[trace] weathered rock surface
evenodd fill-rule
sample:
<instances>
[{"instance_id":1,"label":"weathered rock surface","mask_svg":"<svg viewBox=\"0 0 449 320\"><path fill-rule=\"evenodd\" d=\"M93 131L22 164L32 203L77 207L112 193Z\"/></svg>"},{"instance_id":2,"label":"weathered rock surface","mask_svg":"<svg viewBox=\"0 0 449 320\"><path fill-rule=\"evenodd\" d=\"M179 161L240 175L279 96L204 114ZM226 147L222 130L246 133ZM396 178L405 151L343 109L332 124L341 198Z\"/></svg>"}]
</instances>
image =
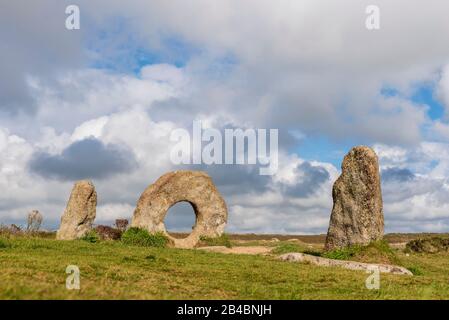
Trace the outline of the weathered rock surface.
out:
<instances>
[{"instance_id":1,"label":"weathered rock surface","mask_svg":"<svg viewBox=\"0 0 449 320\"><path fill-rule=\"evenodd\" d=\"M198 243L200 236L211 237L218 237L223 233L227 220L227 208L225 202L213 183L211 178L204 172L200 171L176 171L165 174L145 190L138 201L133 217L131 226L147 229L150 233L162 232L169 238L171 243L176 247L183 248L192 248ZM169 208L175 204L184 201L189 202L192 206L196 216L196 221L192 231L188 237L183 239L177 239L170 236L167 232L164 223L164 219Z\"/></svg>"},{"instance_id":2,"label":"weathered rock surface","mask_svg":"<svg viewBox=\"0 0 449 320\"><path fill-rule=\"evenodd\" d=\"M365 245L372 241L378 240L383 237L384 227L383 207L380 180L378 159L376 154L371 148L364 146L359 146L352 149L345 157L342 164L342 173L333 186L333 206L325 246L325 250L331 250L336 248L359 244Z\"/></svg>"},{"instance_id":3,"label":"weathered rock surface","mask_svg":"<svg viewBox=\"0 0 449 320\"><path fill-rule=\"evenodd\" d=\"M85 235L91 228L96 215L97 196L94 185L89 181L83 180L75 183L73 188L67 205L61 219L61 224L56 237L59 240L70 240L77 239Z\"/></svg>"},{"instance_id":4,"label":"weathered rock surface","mask_svg":"<svg viewBox=\"0 0 449 320\"><path fill-rule=\"evenodd\" d=\"M353 261L348 261L331 259L319 257L302 253L289 253L279 256L280 260L291 262L300 262L313 264L318 266L333 267L340 267L352 270L366 270L372 271L376 269L383 273L389 273L401 275L412 275L414 274L404 267L399 266L382 264L377 264L365 263Z\"/></svg>"}]
</instances>

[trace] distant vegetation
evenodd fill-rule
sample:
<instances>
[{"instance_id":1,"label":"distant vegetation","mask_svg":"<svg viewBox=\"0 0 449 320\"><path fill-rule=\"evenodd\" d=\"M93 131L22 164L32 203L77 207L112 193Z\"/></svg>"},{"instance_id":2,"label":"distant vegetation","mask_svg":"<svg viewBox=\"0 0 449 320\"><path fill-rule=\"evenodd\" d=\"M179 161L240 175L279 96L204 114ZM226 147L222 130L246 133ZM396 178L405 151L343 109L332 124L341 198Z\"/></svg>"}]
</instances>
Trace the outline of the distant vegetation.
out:
<instances>
[{"instance_id":1,"label":"distant vegetation","mask_svg":"<svg viewBox=\"0 0 449 320\"><path fill-rule=\"evenodd\" d=\"M443 237L432 237L425 239L419 239L413 240L407 243L406 248L407 252L428 253L449 252L449 238Z\"/></svg>"}]
</instances>

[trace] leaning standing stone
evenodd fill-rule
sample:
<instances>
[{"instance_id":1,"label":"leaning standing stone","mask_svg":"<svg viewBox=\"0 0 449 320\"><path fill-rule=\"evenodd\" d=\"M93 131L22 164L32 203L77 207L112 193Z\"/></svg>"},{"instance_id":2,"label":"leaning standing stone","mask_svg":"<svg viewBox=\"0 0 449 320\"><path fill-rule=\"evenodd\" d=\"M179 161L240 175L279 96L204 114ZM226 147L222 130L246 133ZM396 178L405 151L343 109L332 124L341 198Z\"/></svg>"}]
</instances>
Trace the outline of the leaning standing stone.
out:
<instances>
[{"instance_id":1,"label":"leaning standing stone","mask_svg":"<svg viewBox=\"0 0 449 320\"><path fill-rule=\"evenodd\" d=\"M325 250L331 250L337 248L358 244L364 245L370 243L369 242L382 239L384 231L384 225L383 208L378 159L376 154L371 148L364 146L359 146L352 149L345 157L342 166L342 173L333 186L333 207L325 245Z\"/></svg>"},{"instance_id":2,"label":"leaning standing stone","mask_svg":"<svg viewBox=\"0 0 449 320\"><path fill-rule=\"evenodd\" d=\"M96 215L97 196L94 185L89 181L83 180L75 183L73 188L66 208L61 219L61 224L56 237L59 240L70 240L77 239L85 235L91 228Z\"/></svg>"}]
</instances>

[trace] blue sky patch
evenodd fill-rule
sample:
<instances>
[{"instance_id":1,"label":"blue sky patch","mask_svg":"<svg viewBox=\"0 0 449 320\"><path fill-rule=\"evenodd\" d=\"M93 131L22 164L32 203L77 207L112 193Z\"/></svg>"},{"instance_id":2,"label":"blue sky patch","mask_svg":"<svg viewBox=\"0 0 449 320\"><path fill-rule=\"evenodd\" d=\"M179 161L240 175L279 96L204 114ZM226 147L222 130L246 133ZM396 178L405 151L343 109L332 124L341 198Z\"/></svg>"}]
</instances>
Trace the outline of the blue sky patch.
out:
<instances>
[{"instance_id":1,"label":"blue sky patch","mask_svg":"<svg viewBox=\"0 0 449 320\"><path fill-rule=\"evenodd\" d=\"M423 104L429 106L428 114L431 119L434 120L443 118L444 114L444 106L436 99L435 94L435 85L425 85L427 86L422 86L417 89L412 96L411 99L414 103Z\"/></svg>"}]
</instances>

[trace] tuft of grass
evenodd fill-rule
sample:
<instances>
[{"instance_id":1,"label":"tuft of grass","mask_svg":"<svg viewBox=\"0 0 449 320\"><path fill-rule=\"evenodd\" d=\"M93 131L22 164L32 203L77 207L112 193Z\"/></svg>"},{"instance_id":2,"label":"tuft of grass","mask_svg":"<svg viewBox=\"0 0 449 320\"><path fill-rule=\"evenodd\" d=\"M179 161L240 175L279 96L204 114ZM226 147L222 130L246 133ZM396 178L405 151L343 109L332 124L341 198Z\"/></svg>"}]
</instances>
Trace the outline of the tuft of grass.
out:
<instances>
[{"instance_id":1,"label":"tuft of grass","mask_svg":"<svg viewBox=\"0 0 449 320\"><path fill-rule=\"evenodd\" d=\"M383 240L374 241L367 245L366 246L358 245L351 246L322 253L323 257L331 259L344 260L354 260L362 262L373 263L377 263L392 264L401 265L401 262L397 256L394 251L389 245L387 241Z\"/></svg>"},{"instance_id":2,"label":"tuft of grass","mask_svg":"<svg viewBox=\"0 0 449 320\"><path fill-rule=\"evenodd\" d=\"M12 247L11 246L10 242L8 240L0 238L0 249L4 249Z\"/></svg>"},{"instance_id":3,"label":"tuft of grass","mask_svg":"<svg viewBox=\"0 0 449 320\"><path fill-rule=\"evenodd\" d=\"M90 243L96 243L100 241L100 238L98 234L95 230L91 230L82 237L79 239Z\"/></svg>"},{"instance_id":4,"label":"tuft of grass","mask_svg":"<svg viewBox=\"0 0 449 320\"><path fill-rule=\"evenodd\" d=\"M169 240L162 232L158 232L151 235L147 230L139 228L133 227L130 228L122 234L121 240L124 244L131 245L149 247L158 247L162 248L168 246Z\"/></svg>"},{"instance_id":5,"label":"tuft of grass","mask_svg":"<svg viewBox=\"0 0 449 320\"><path fill-rule=\"evenodd\" d=\"M360 253L362 249L362 246L356 245L352 246L351 246L322 253L322 257L339 260L349 260L353 259L356 255Z\"/></svg>"},{"instance_id":6,"label":"tuft of grass","mask_svg":"<svg viewBox=\"0 0 449 320\"><path fill-rule=\"evenodd\" d=\"M200 238L201 244L208 246L224 246L228 248L232 248L232 244L229 237L226 233L223 233L221 236L217 237L211 237L201 236Z\"/></svg>"},{"instance_id":7,"label":"tuft of grass","mask_svg":"<svg viewBox=\"0 0 449 320\"><path fill-rule=\"evenodd\" d=\"M416 266L409 266L406 268L414 274L412 275L419 276L420 276L424 274L420 267Z\"/></svg>"}]
</instances>

